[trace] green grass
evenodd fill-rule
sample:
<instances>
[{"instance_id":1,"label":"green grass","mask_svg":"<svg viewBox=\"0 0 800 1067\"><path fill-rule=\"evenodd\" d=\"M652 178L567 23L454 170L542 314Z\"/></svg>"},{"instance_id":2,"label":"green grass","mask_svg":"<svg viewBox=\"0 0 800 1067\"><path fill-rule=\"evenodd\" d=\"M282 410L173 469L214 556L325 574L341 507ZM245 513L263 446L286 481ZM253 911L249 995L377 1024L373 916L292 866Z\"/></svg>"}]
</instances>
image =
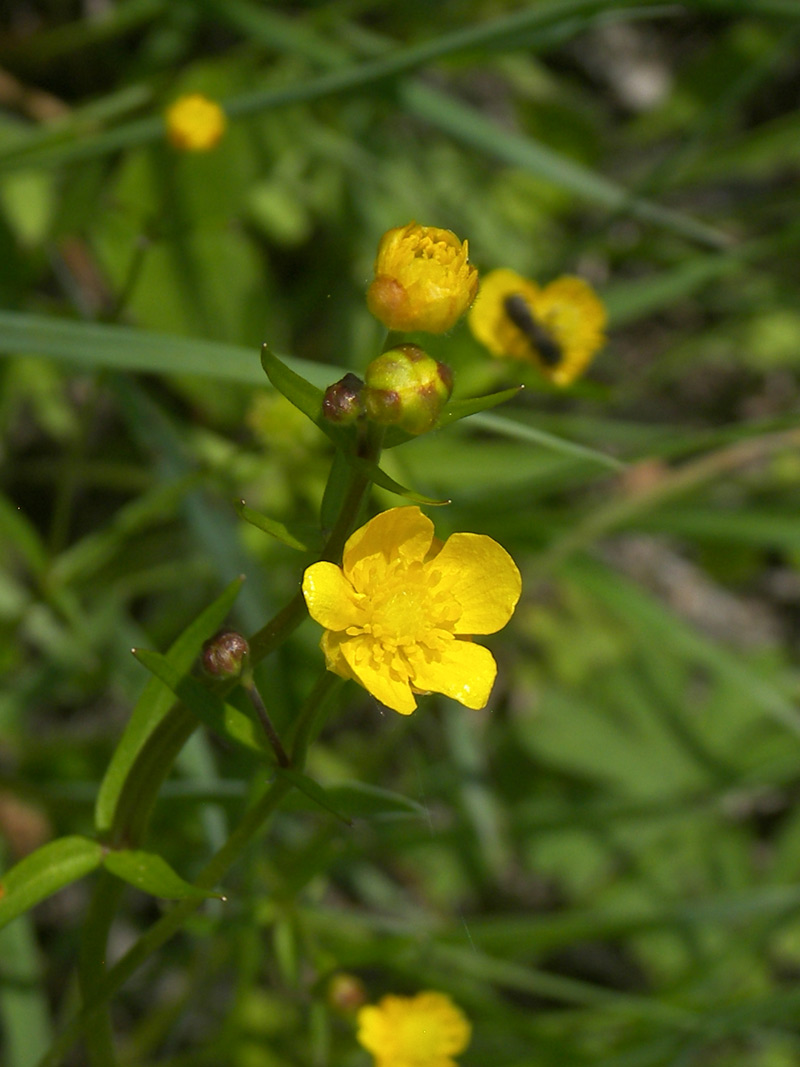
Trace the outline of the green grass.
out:
<instances>
[{"instance_id":1,"label":"green grass","mask_svg":"<svg viewBox=\"0 0 800 1067\"><path fill-rule=\"evenodd\" d=\"M470 1017L474 1036L462 1067L792 1067L800 1055L796 979L800 958L800 717L798 698L800 312L797 307L800 7L792 0L702 0L682 5L584 0L395 4L371 0L262 4L249 0L121 0L91 19L78 3L26 5L11 0L0 19L0 173L0 851L11 876L0 878L0 937L0 1059L5 1067L88 1064L92 1067L368 1067L352 1018L330 1004L327 985L338 971L358 975L371 1003L388 992L446 991ZM543 284L565 272L586 276L609 307L609 341L583 380L559 393L530 367L489 358L462 322L446 335L412 338L456 371L455 401L526 386L493 411L453 402L450 424L352 468L339 460L327 494L332 439L280 396L261 368L261 345L312 385L272 374L310 414L326 384L367 366L383 339L363 300L380 234L411 219L456 231L481 272L506 265ZM409 719L381 709L364 690L323 673L318 631L295 594L317 545L340 550L337 511L372 476L366 514L422 498L441 538L461 529L494 536L520 564L524 596L509 627L485 639L500 667L489 708L478 713L431 695ZM277 773L240 687L208 686L192 668L203 641L225 622L255 638L258 689L296 765ZM230 127L213 153L182 156L165 143L163 112L176 95L198 90L224 102Z\"/></svg>"}]
</instances>

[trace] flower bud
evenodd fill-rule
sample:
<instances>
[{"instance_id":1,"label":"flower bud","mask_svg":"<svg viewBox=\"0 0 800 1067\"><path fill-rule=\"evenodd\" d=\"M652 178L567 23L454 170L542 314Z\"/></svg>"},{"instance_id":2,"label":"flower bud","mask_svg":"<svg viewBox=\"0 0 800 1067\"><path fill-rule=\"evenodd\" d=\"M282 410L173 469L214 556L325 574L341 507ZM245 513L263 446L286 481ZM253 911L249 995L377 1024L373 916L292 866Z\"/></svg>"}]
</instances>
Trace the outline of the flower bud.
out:
<instances>
[{"instance_id":1,"label":"flower bud","mask_svg":"<svg viewBox=\"0 0 800 1067\"><path fill-rule=\"evenodd\" d=\"M366 993L363 983L357 976L345 972L341 972L332 976L327 986L326 997L328 1004L336 1011L344 1016L354 1015L356 1011L362 1007L366 1001Z\"/></svg>"},{"instance_id":2,"label":"flower bud","mask_svg":"<svg viewBox=\"0 0 800 1067\"><path fill-rule=\"evenodd\" d=\"M204 670L213 677L226 678L237 678L241 674L245 660L249 653L249 646L247 640L240 634L234 631L222 631L206 642L203 648L202 661Z\"/></svg>"},{"instance_id":3,"label":"flower bud","mask_svg":"<svg viewBox=\"0 0 800 1067\"><path fill-rule=\"evenodd\" d=\"M323 416L332 422L345 425L352 423L364 414L364 407L362 394L364 382L354 374L348 373L341 379L327 388L322 401L322 410Z\"/></svg>"},{"instance_id":4,"label":"flower bud","mask_svg":"<svg viewBox=\"0 0 800 1067\"><path fill-rule=\"evenodd\" d=\"M478 273L468 262L468 241L463 242L451 231L434 227L425 227L412 222L405 226L392 228L384 234L379 244L375 265L375 278L367 292L367 302L370 312L391 330L442 333L450 329L474 300L478 289Z\"/></svg>"},{"instance_id":5,"label":"flower bud","mask_svg":"<svg viewBox=\"0 0 800 1067\"><path fill-rule=\"evenodd\" d=\"M199 93L192 93L179 97L168 109L165 116L167 136L172 146L182 151L197 152L208 151L216 146L225 131L227 120L225 113L219 104Z\"/></svg>"},{"instance_id":6,"label":"flower bud","mask_svg":"<svg viewBox=\"0 0 800 1067\"><path fill-rule=\"evenodd\" d=\"M368 365L365 376L364 402L368 417L378 424L396 425L410 434L418 435L433 428L444 405L451 395L453 383L452 371L446 364L436 361L415 344L403 344L382 354Z\"/></svg>"}]
</instances>

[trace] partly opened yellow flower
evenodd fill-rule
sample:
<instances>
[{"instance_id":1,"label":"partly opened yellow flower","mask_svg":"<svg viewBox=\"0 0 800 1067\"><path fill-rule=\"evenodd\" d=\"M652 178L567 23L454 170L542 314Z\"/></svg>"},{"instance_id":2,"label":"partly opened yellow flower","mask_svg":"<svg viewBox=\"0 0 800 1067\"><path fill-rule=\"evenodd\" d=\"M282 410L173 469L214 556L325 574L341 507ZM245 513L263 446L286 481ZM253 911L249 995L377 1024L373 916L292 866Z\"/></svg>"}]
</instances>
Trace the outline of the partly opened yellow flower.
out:
<instances>
[{"instance_id":1,"label":"partly opened yellow flower","mask_svg":"<svg viewBox=\"0 0 800 1067\"><path fill-rule=\"evenodd\" d=\"M367 303L371 313L392 330L441 333L450 329L474 300L478 289L478 273L468 262L468 241L463 242L450 230L421 226L413 222L405 226L391 229L384 234L380 242L375 263L375 279L367 292Z\"/></svg>"},{"instance_id":2,"label":"partly opened yellow flower","mask_svg":"<svg viewBox=\"0 0 800 1067\"><path fill-rule=\"evenodd\" d=\"M375 1056L375 1067L456 1067L453 1057L467 1048L471 1034L470 1023L448 996L437 992L423 992L414 997L386 996L377 1004L364 1007L359 1011L357 1039L362 1046Z\"/></svg>"},{"instance_id":3,"label":"partly opened yellow flower","mask_svg":"<svg viewBox=\"0 0 800 1067\"><path fill-rule=\"evenodd\" d=\"M227 123L225 113L219 104L197 92L179 97L166 112L167 136L172 145L180 150L200 152L209 150L216 146L223 134Z\"/></svg>"},{"instance_id":4,"label":"partly opened yellow flower","mask_svg":"<svg viewBox=\"0 0 800 1067\"><path fill-rule=\"evenodd\" d=\"M415 693L440 692L475 710L486 705L496 674L496 664L489 650L472 642L469 635L494 633L508 623L521 593L520 571L506 551L489 536L457 532L443 544L434 538L434 524L416 507L396 507L377 516L353 534L345 546L341 568L330 562L316 562L304 572L303 591L310 615L326 629L321 642L329 671L357 681L383 704L405 715L416 710Z\"/></svg>"},{"instance_id":5,"label":"partly opened yellow flower","mask_svg":"<svg viewBox=\"0 0 800 1067\"><path fill-rule=\"evenodd\" d=\"M605 342L604 331L607 320L605 307L588 284L581 278L570 276L560 277L543 288L509 269L498 269L483 277L479 296L469 315L469 326L474 336L496 356L505 356L535 363L543 375L560 387L569 385L584 372L594 355Z\"/></svg>"}]
</instances>

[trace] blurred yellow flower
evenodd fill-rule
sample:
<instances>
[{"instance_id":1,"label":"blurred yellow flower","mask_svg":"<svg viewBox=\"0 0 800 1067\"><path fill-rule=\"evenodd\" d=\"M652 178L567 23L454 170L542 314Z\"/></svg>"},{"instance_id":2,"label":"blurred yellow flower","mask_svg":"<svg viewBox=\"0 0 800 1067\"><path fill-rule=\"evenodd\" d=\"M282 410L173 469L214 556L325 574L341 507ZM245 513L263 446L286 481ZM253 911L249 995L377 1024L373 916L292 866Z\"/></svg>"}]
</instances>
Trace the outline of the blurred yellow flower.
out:
<instances>
[{"instance_id":1,"label":"blurred yellow flower","mask_svg":"<svg viewBox=\"0 0 800 1067\"><path fill-rule=\"evenodd\" d=\"M304 572L303 591L310 615L326 629L321 642L329 671L357 681L383 704L404 715L416 710L415 693L440 692L473 709L485 707L496 675L496 664L489 650L473 643L468 635L494 633L508 623L521 593L521 577L509 553L487 535L457 532L443 544L434 537L433 523L416 507L398 507L376 516L352 535L346 543L341 568L330 562L316 562Z\"/></svg>"},{"instance_id":2,"label":"blurred yellow flower","mask_svg":"<svg viewBox=\"0 0 800 1067\"><path fill-rule=\"evenodd\" d=\"M365 1006L359 1010L357 1041L375 1057L375 1067L457 1067L453 1056L464 1051L469 1044L471 1033L470 1022L447 995L436 992L421 992L414 997L386 996L376 1005Z\"/></svg>"},{"instance_id":3,"label":"blurred yellow flower","mask_svg":"<svg viewBox=\"0 0 800 1067\"><path fill-rule=\"evenodd\" d=\"M560 387L569 385L583 373L596 353L605 342L604 330L607 322L605 307L589 284L579 277L563 276L542 288L512 270L503 268L491 272L482 278L480 293L470 313L468 322L473 335L493 354L533 362L544 376Z\"/></svg>"},{"instance_id":4,"label":"blurred yellow flower","mask_svg":"<svg viewBox=\"0 0 800 1067\"><path fill-rule=\"evenodd\" d=\"M367 304L372 314L391 330L442 333L450 329L464 313L475 298L478 288L478 273L468 262L468 241L463 242L450 230L422 226L412 223L388 230L381 239L375 263L375 278L367 292Z\"/></svg>"},{"instance_id":5,"label":"blurred yellow flower","mask_svg":"<svg viewBox=\"0 0 800 1067\"><path fill-rule=\"evenodd\" d=\"M225 131L227 120L224 111L218 103L197 92L179 97L168 109L165 116L168 139L173 146L180 150L198 152L207 151L216 146Z\"/></svg>"}]
</instances>

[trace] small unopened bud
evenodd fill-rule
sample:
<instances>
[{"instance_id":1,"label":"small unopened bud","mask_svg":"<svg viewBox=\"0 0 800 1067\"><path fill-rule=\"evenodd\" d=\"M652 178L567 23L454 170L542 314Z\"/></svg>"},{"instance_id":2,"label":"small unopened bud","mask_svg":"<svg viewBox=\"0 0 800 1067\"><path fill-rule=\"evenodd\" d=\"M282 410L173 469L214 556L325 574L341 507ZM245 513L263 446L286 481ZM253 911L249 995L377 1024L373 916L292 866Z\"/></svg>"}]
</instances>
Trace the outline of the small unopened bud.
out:
<instances>
[{"instance_id":1,"label":"small unopened bud","mask_svg":"<svg viewBox=\"0 0 800 1067\"><path fill-rule=\"evenodd\" d=\"M367 998L363 982L357 977L344 971L334 975L329 981L326 992L327 1000L332 1009L345 1016L353 1015L357 1010L363 1006Z\"/></svg>"},{"instance_id":2,"label":"small unopened bud","mask_svg":"<svg viewBox=\"0 0 800 1067\"><path fill-rule=\"evenodd\" d=\"M364 404L369 418L380 424L398 426L411 434L418 435L432 429L452 392L453 378L451 369L445 364L435 360L415 344L403 344L382 354L370 363L365 374Z\"/></svg>"},{"instance_id":3,"label":"small unopened bud","mask_svg":"<svg viewBox=\"0 0 800 1067\"><path fill-rule=\"evenodd\" d=\"M346 425L355 421L364 414L364 409L362 393L364 382L354 374L348 373L341 379L327 388L322 401L322 410L323 416L332 422Z\"/></svg>"},{"instance_id":4,"label":"small unopened bud","mask_svg":"<svg viewBox=\"0 0 800 1067\"><path fill-rule=\"evenodd\" d=\"M237 678L241 674L245 660L249 653L249 646L247 640L240 634L234 631L222 631L206 643L203 648L202 661L203 667L209 675L222 678Z\"/></svg>"}]
</instances>

